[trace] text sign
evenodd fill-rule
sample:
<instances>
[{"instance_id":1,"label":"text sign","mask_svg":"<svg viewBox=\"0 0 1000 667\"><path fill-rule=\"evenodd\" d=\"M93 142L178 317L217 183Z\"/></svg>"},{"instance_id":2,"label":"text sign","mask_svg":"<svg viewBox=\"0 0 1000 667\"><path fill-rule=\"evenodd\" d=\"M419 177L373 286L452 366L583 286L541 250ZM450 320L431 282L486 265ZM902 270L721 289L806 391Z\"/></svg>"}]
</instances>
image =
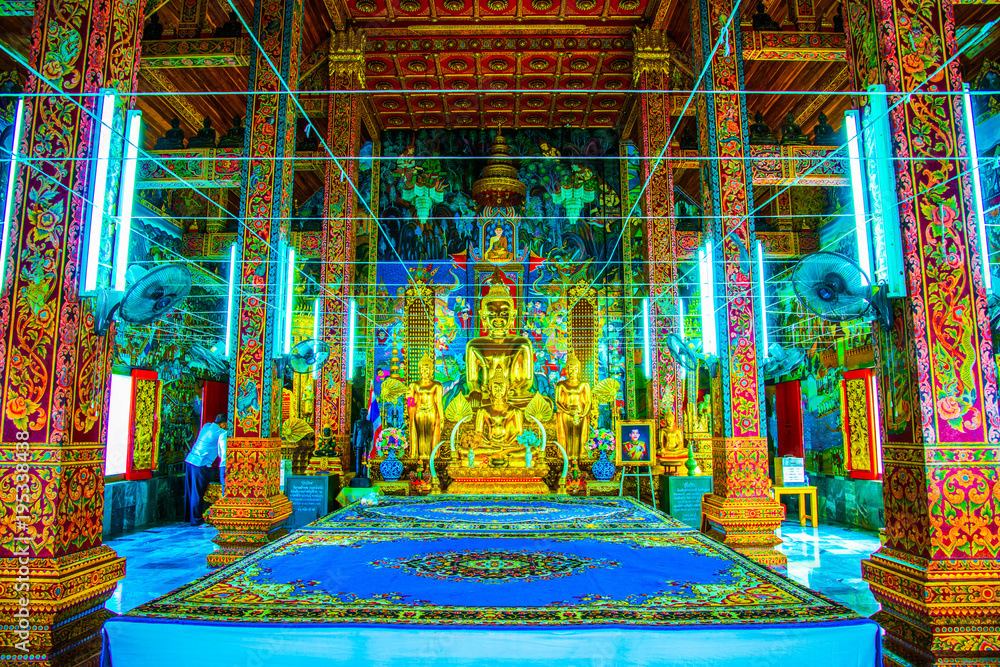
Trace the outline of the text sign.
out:
<instances>
[{"instance_id":1,"label":"text sign","mask_svg":"<svg viewBox=\"0 0 1000 667\"><path fill-rule=\"evenodd\" d=\"M703 495L712 492L713 477L707 476L663 476L661 480L661 486L666 483L667 488L664 497L663 509L668 514L678 520L696 529L701 529L701 504Z\"/></svg>"}]
</instances>

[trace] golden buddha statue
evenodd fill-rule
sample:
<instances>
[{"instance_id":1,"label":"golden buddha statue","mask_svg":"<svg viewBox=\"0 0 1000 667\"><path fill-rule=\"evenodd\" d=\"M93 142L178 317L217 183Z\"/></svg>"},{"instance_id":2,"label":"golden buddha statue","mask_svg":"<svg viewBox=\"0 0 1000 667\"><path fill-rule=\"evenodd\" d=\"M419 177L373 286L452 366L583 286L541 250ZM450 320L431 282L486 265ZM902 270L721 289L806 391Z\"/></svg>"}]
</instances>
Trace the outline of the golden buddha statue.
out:
<instances>
[{"instance_id":1,"label":"golden buddha statue","mask_svg":"<svg viewBox=\"0 0 1000 667\"><path fill-rule=\"evenodd\" d=\"M488 387L490 398L484 399L482 407L476 412L475 427L481 438L483 457L487 465L505 467L527 467L528 460L524 445L518 443L517 438L524 430L524 415L522 410L509 404L508 397L510 386L504 367L499 367L491 374Z\"/></svg>"},{"instance_id":2,"label":"golden buddha statue","mask_svg":"<svg viewBox=\"0 0 1000 667\"><path fill-rule=\"evenodd\" d=\"M443 385L434 379L435 360L426 352L419 362L420 381L409 385L407 392L406 411L409 434L409 445L408 456L413 459L428 459L434 447L440 440L444 413L442 405Z\"/></svg>"},{"instance_id":3,"label":"golden buddha statue","mask_svg":"<svg viewBox=\"0 0 1000 667\"><path fill-rule=\"evenodd\" d=\"M580 381L581 365L574 353L570 351L567 357L565 368L567 378L556 383L555 392L557 436L558 441L564 448L568 457L572 459L580 459L586 440L590 435L590 415L592 408L591 388L589 383Z\"/></svg>"},{"instance_id":4,"label":"golden buddha statue","mask_svg":"<svg viewBox=\"0 0 1000 667\"><path fill-rule=\"evenodd\" d=\"M480 313L488 333L488 337L478 337L470 340L466 348L466 378L469 389L469 400L475 408L486 401L483 394L488 393L490 379L499 369L503 369L508 382L507 402L512 406L523 408L531 398L534 379L534 353L532 344L528 339L511 333L515 326L516 307L501 273L498 269L493 276L489 292L480 302Z\"/></svg>"}]
</instances>

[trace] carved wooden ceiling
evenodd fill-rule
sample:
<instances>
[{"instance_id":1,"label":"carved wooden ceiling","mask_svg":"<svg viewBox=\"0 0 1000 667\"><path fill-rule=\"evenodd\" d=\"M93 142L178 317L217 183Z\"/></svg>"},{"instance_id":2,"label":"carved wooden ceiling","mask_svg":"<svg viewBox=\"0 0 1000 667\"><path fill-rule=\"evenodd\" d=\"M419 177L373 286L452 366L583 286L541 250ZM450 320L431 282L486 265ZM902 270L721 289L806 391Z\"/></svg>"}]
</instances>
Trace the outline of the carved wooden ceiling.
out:
<instances>
[{"instance_id":1,"label":"carved wooden ceiling","mask_svg":"<svg viewBox=\"0 0 1000 667\"><path fill-rule=\"evenodd\" d=\"M375 24L383 25L387 22L423 24L441 22L459 22L463 23L484 21L544 23L566 21L591 21L637 23L642 17L649 0L346 0L352 20L364 27L371 27Z\"/></svg>"},{"instance_id":2,"label":"carved wooden ceiling","mask_svg":"<svg viewBox=\"0 0 1000 667\"><path fill-rule=\"evenodd\" d=\"M628 30L590 29L581 27L577 33L548 35L535 32L498 36L497 30L472 31L472 37L453 34L412 37L381 36L369 39L369 53L366 59L367 88L373 91L372 102L385 128L442 127L575 127L615 127L631 86L632 44Z\"/></svg>"}]
</instances>

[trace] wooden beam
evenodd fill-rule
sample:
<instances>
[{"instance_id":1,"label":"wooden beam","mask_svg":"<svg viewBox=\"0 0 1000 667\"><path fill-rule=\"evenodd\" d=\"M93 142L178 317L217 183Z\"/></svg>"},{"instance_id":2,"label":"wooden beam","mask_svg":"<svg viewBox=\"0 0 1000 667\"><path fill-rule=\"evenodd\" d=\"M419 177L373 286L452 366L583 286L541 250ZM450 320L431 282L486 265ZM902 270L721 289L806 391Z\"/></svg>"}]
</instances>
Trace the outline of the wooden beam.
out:
<instances>
[{"instance_id":1,"label":"wooden beam","mask_svg":"<svg viewBox=\"0 0 1000 667\"><path fill-rule=\"evenodd\" d=\"M142 56L139 69L143 72L155 69L162 69L228 67L244 67L249 65L251 50L251 40L249 36L237 38L202 38L144 41L142 45Z\"/></svg>"},{"instance_id":2,"label":"wooden beam","mask_svg":"<svg viewBox=\"0 0 1000 667\"><path fill-rule=\"evenodd\" d=\"M331 38L329 37L320 44L309 54L302 58L300 65L299 78L300 82L304 80L321 66L328 61Z\"/></svg>"},{"instance_id":3,"label":"wooden beam","mask_svg":"<svg viewBox=\"0 0 1000 667\"><path fill-rule=\"evenodd\" d=\"M743 60L829 61L846 61L846 39L844 33L823 32L815 33L775 31L762 31L744 30L742 34L743 38Z\"/></svg>"},{"instance_id":4,"label":"wooden beam","mask_svg":"<svg viewBox=\"0 0 1000 667\"><path fill-rule=\"evenodd\" d=\"M325 6L334 25L334 30L339 31L344 30L348 19L350 18L347 8L343 0L323 0Z\"/></svg>"},{"instance_id":5,"label":"wooden beam","mask_svg":"<svg viewBox=\"0 0 1000 667\"><path fill-rule=\"evenodd\" d=\"M846 63L840 66L834 66L820 82L816 89L819 94L807 95L793 111L797 124L801 125L826 102L832 92L837 92L848 82L850 71Z\"/></svg>"},{"instance_id":6,"label":"wooden beam","mask_svg":"<svg viewBox=\"0 0 1000 667\"><path fill-rule=\"evenodd\" d=\"M23 16L33 16L34 12L34 0L0 0L0 17Z\"/></svg>"},{"instance_id":7,"label":"wooden beam","mask_svg":"<svg viewBox=\"0 0 1000 667\"><path fill-rule=\"evenodd\" d=\"M192 105L188 101L187 96L175 94L179 92L165 76L163 72L158 70L142 70L141 75L155 92L160 92L170 97L169 103L172 108L196 130L202 127L203 117L199 115Z\"/></svg>"},{"instance_id":8,"label":"wooden beam","mask_svg":"<svg viewBox=\"0 0 1000 667\"><path fill-rule=\"evenodd\" d=\"M753 185L758 186L766 185L781 186L793 185L802 186L849 186L846 159L839 157L827 158L836 151L838 147L808 146L760 146L750 145L747 156L751 161L751 170ZM674 169L700 169L703 158L698 150L680 150L675 144L669 164Z\"/></svg>"}]
</instances>

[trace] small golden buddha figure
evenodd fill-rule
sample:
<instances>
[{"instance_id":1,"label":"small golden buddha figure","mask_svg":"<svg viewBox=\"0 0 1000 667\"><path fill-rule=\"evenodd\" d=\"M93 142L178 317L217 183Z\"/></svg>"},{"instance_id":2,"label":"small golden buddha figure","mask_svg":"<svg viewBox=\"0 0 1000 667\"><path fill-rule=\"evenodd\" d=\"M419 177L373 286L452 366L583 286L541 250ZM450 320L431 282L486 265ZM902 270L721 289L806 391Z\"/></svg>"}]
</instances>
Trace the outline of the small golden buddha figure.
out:
<instances>
[{"instance_id":1,"label":"small golden buddha figure","mask_svg":"<svg viewBox=\"0 0 1000 667\"><path fill-rule=\"evenodd\" d=\"M564 448L568 457L572 459L579 459L582 453L584 444L590 435L590 415L592 408L592 394L590 384L580 380L581 369L580 362L572 351L567 356L565 368L567 378L556 383L555 392L555 400L557 411L557 439Z\"/></svg>"},{"instance_id":2,"label":"small golden buddha figure","mask_svg":"<svg viewBox=\"0 0 1000 667\"><path fill-rule=\"evenodd\" d=\"M409 434L409 447L408 456L413 459L427 459L440 439L444 413L442 405L442 384L434 379L434 359L426 352L419 362L420 381L409 385L407 392L407 418Z\"/></svg>"},{"instance_id":3,"label":"small golden buddha figure","mask_svg":"<svg viewBox=\"0 0 1000 667\"><path fill-rule=\"evenodd\" d=\"M503 228L499 225L497 225L492 236L490 237L488 247L486 251L486 259L493 262L506 262L513 258L508 246L508 239L503 233Z\"/></svg>"},{"instance_id":4,"label":"small golden buddha figure","mask_svg":"<svg viewBox=\"0 0 1000 667\"><path fill-rule=\"evenodd\" d=\"M675 417L671 414L669 427L660 431L659 444L657 454L658 458L669 458L676 457L680 455L686 455L686 449L684 445L684 436L682 427L677 424Z\"/></svg>"},{"instance_id":5,"label":"small golden buddha figure","mask_svg":"<svg viewBox=\"0 0 1000 667\"><path fill-rule=\"evenodd\" d=\"M514 335L516 307L501 273L498 269L493 276L489 292L480 302L480 314L488 333L487 337L478 337L470 340L466 348L466 379L469 389L469 401L475 408L486 401L483 394L488 393L489 380L498 369L503 369L509 383L507 400L512 406L523 408L532 396L531 390L534 380L534 353L532 343L525 337Z\"/></svg>"},{"instance_id":6,"label":"small golden buddha figure","mask_svg":"<svg viewBox=\"0 0 1000 667\"><path fill-rule=\"evenodd\" d=\"M527 458L524 446L517 442L517 437L523 432L524 418L523 411L509 404L508 397L510 386L505 369L499 368L490 376L488 401L484 400L483 405L476 414L475 428L482 438L484 458L489 466L502 462L503 467L527 467Z\"/></svg>"}]
</instances>

